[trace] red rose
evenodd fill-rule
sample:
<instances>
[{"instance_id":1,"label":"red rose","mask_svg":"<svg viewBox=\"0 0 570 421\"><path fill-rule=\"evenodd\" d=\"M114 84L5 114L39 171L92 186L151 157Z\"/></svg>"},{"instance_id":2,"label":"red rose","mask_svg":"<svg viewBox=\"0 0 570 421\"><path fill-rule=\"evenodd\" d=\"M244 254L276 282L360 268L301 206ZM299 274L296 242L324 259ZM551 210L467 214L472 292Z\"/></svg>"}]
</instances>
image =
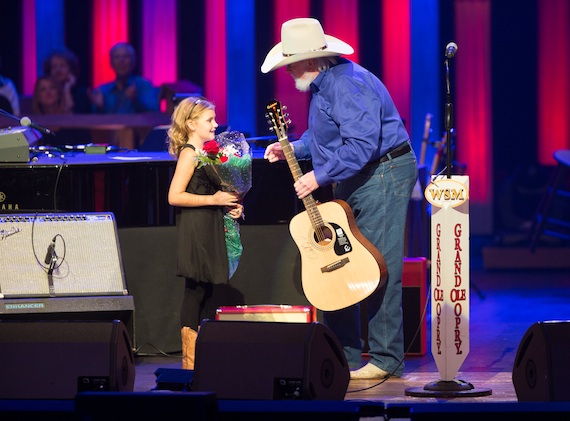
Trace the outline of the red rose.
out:
<instances>
[{"instance_id":1,"label":"red rose","mask_svg":"<svg viewBox=\"0 0 570 421\"><path fill-rule=\"evenodd\" d=\"M203 148L204 152L208 154L209 155L217 155L220 149L218 144L215 140L211 140L204 143Z\"/></svg>"}]
</instances>

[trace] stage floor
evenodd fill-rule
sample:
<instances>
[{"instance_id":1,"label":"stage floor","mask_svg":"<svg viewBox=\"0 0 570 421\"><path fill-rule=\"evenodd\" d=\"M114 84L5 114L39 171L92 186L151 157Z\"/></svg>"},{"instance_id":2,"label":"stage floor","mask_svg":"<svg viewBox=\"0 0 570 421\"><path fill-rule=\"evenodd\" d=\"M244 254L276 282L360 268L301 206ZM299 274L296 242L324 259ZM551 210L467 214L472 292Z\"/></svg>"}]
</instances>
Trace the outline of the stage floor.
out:
<instances>
[{"instance_id":1,"label":"stage floor","mask_svg":"<svg viewBox=\"0 0 570 421\"><path fill-rule=\"evenodd\" d=\"M410 409L418 410L428 404L481 404L497 405L508 411L529 414L560 409L557 403L539 404L519 402L512 379L513 366L521 340L530 327L537 322L557 320L570 322L570 273L566 270L489 270L477 265L471 272L470 309L470 351L455 378L459 383L472 385L471 389L452 397L439 394L425 396L422 392L425 386L441 380L435 361L432 356L428 333L428 351L425 356L406 356L404 376L400 378L390 378L385 381L350 381L344 400L348 404L357 403L382 410L385 418L408 418ZM156 370L160 368L180 368L180 355L168 356L137 356L135 391L144 392L156 388ZM428 317L428 332L431 332L431 325ZM570 406L563 406L563 411L570 410ZM568 365L564 371L569 375ZM460 407L467 409L470 405Z\"/></svg>"},{"instance_id":2,"label":"stage floor","mask_svg":"<svg viewBox=\"0 0 570 421\"><path fill-rule=\"evenodd\" d=\"M212 399L219 412L216 419L203 415L192 419L303 420L326 419L330 420L449 419L459 417L463 419L567 419L570 414L570 402L519 402L512 379L515 357L523 336L537 321L570 321L570 273L566 270L490 270L478 265L471 268L470 311L470 350L455 379L473 385L472 392L452 397L439 395L418 397L415 392L424 390L425 386L441 379L428 342L427 355L406 357L404 375L400 378L390 378L385 381L350 381L344 399L340 401L298 401L291 400L257 401ZM134 395L140 395L153 409L145 409L145 405L120 404L129 391L115 397L115 404L123 409L107 419L156 419L157 413L167 417L181 403L167 400L171 397L186 398L189 412L194 413L191 402L199 392L181 392L170 390L154 390L157 385L155 371L161 368L180 369L182 360L179 354L143 355L136 353ZM17 415L15 408L24 408L29 416L4 419L34 419L50 402L32 403L20 402L7 411L7 403L0 400L0 414ZM552 368L566 380L570 375L569 362L563 360L562 365ZM66 419L66 413L47 409L47 419ZM106 407L106 402L95 399L93 403L102 408ZM568 349L556 352L567 354ZM66 402L67 410L73 403ZM124 418L125 411L132 416ZM428 318L428 333L431 324ZM32 407L37 409L30 415Z\"/></svg>"}]
</instances>

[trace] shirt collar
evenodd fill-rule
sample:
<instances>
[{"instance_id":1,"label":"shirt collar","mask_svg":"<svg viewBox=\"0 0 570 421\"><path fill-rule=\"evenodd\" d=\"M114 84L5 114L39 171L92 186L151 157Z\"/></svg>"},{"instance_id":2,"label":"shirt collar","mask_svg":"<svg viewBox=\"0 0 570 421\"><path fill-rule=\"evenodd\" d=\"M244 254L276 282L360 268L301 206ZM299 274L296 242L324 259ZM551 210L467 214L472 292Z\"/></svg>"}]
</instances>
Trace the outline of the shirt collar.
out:
<instances>
[{"instance_id":1,"label":"shirt collar","mask_svg":"<svg viewBox=\"0 0 570 421\"><path fill-rule=\"evenodd\" d=\"M316 93L319 92L320 88L320 84L322 83L322 79L324 78L324 74L327 72L319 72L319 74L317 76L310 85L310 89L312 93Z\"/></svg>"}]
</instances>

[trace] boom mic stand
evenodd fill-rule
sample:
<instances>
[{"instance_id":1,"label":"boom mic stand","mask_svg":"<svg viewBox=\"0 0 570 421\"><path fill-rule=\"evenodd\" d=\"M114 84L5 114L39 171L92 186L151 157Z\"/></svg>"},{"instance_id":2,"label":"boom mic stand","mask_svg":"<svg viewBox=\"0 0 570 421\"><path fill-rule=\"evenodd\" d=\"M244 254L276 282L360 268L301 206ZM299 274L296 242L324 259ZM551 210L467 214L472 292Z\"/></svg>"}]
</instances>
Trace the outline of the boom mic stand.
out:
<instances>
[{"instance_id":1,"label":"boom mic stand","mask_svg":"<svg viewBox=\"0 0 570 421\"><path fill-rule=\"evenodd\" d=\"M445 127L445 132L447 133L446 152L446 176L449 180L451 178L452 160L451 156L452 152L451 144L452 142L453 120L453 105L451 101L450 78L450 59L455 53L450 57L449 46L446 53L445 67L446 69L446 94L445 115L445 119L444 123ZM455 52L457 48L455 45Z\"/></svg>"}]
</instances>

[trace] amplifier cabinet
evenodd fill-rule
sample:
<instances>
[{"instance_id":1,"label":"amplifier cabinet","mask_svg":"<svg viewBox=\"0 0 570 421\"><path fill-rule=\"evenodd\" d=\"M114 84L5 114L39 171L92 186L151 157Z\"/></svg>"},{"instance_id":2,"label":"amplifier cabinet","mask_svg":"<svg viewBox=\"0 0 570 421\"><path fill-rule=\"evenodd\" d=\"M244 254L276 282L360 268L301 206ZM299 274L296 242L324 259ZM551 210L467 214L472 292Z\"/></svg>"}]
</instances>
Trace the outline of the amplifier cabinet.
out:
<instances>
[{"instance_id":1,"label":"amplifier cabinet","mask_svg":"<svg viewBox=\"0 0 570 421\"><path fill-rule=\"evenodd\" d=\"M426 316L427 312L426 308L427 296L427 259L424 257L404 258L402 281L403 293L404 344L407 355L413 355L422 356L426 354L427 350L427 321Z\"/></svg>"},{"instance_id":2,"label":"amplifier cabinet","mask_svg":"<svg viewBox=\"0 0 570 421\"><path fill-rule=\"evenodd\" d=\"M316 322L316 309L311 306L272 305L255 305L251 306L243 305L241 306L223 306L217 309L216 320L253 321L263 321L309 323Z\"/></svg>"},{"instance_id":3,"label":"amplifier cabinet","mask_svg":"<svg viewBox=\"0 0 570 421\"><path fill-rule=\"evenodd\" d=\"M0 215L0 260L2 264L2 276L0 280L0 298L117 295L128 295L123 270L114 213L75 213L71 214L51 213L44 213Z\"/></svg>"}]
</instances>

